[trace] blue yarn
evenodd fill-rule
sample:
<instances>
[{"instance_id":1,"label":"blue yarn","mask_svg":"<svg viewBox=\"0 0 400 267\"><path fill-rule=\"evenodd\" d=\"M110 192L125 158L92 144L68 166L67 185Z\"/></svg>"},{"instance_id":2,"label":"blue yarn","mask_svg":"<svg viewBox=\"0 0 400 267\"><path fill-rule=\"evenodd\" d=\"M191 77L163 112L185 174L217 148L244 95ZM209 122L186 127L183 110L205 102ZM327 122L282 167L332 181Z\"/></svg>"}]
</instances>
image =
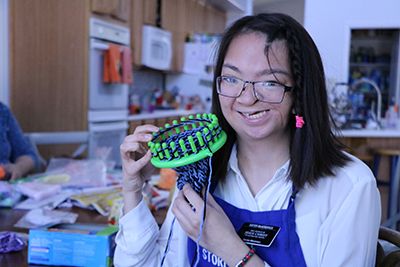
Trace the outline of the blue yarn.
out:
<instances>
[{"instance_id":1,"label":"blue yarn","mask_svg":"<svg viewBox=\"0 0 400 267\"><path fill-rule=\"evenodd\" d=\"M208 149L212 153L207 142L214 142L216 137L222 132L221 128L217 125L210 131L206 134L202 130L204 127L189 129L171 136L165 139L167 131L170 134L170 130L177 127L177 125L166 127L166 129L158 133L152 138L154 140L161 138L168 148L170 157L168 158L165 157L160 160L167 161L177 160L188 155L195 154L204 149ZM199 233L199 236L196 242L196 261L194 266L197 266L200 258L200 253L199 242L202 235L202 230L204 225L206 210L206 205L210 188L212 174L211 155L208 160L206 157L202 159L190 164L174 168L178 175L177 183L177 187L180 191L186 183L189 183L195 191L203 198L201 192L202 188L207 185L206 193L202 213L202 220ZM162 267L166 256L170 249L170 245L173 234L173 227L176 217L174 217L171 226L166 248L160 264ZM189 136L195 137L197 132L201 132L204 143L202 147L197 138L193 138L194 143L197 151L192 150L191 146L188 140ZM170 146L171 142L178 144L179 140L184 140L186 149L184 152L179 144L173 150ZM188 122L184 122L178 126L186 125L190 123L207 121L212 123L211 119L193 119ZM153 156L156 156L162 150L161 147L159 151L153 152Z\"/></svg>"},{"instance_id":2,"label":"blue yarn","mask_svg":"<svg viewBox=\"0 0 400 267\"><path fill-rule=\"evenodd\" d=\"M210 188L212 174L211 161L211 157L209 157L210 174L209 175L207 187L205 201L203 206L202 217L202 221L201 223L199 236L196 242L197 249L196 262L194 266L195 267L196 267L199 261L200 257L199 258L200 253L199 242L202 235L202 231L205 219L205 216L206 204L208 200L208 196Z\"/></svg>"},{"instance_id":3,"label":"blue yarn","mask_svg":"<svg viewBox=\"0 0 400 267\"><path fill-rule=\"evenodd\" d=\"M210 188L212 173L211 161L211 157L207 157L210 159L205 158L194 163L176 168L174 168L178 174L177 186L180 191L186 183L189 183L197 193L201 196L201 189L205 184L207 180L207 186L205 199L202 211L202 220L200 228L199 236L196 242L197 249L196 262L194 266L197 266L200 256L199 258L200 253L199 242L202 235L202 231L204 223L205 217L206 205ZM160 266L162 266L166 256L169 251L172 238L173 234L173 225L175 221L176 217L174 217L171 225L169 237L167 242L167 246L164 254L162 258ZM208 179L206 180L207 176L205 176L208 172Z\"/></svg>"},{"instance_id":4,"label":"blue yarn","mask_svg":"<svg viewBox=\"0 0 400 267\"><path fill-rule=\"evenodd\" d=\"M173 233L173 227L176 217L174 217L171 224L170 232L169 237L167 243L166 249L163 256L161 260L160 267L162 266L166 256L170 249L170 243L172 239Z\"/></svg>"}]
</instances>

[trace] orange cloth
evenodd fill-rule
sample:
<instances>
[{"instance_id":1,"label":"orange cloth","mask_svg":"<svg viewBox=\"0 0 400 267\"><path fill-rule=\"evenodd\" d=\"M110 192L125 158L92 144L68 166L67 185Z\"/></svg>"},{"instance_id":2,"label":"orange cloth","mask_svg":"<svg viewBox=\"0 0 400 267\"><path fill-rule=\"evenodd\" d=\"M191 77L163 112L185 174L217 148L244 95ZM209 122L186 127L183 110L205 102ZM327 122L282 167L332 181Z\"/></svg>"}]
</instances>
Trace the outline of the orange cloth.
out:
<instances>
[{"instance_id":1,"label":"orange cloth","mask_svg":"<svg viewBox=\"0 0 400 267\"><path fill-rule=\"evenodd\" d=\"M120 47L112 44L109 44L109 50L104 52L104 61L103 78L103 82L108 83L110 82L117 83L121 82L120 70L121 68L121 58Z\"/></svg>"},{"instance_id":2,"label":"orange cloth","mask_svg":"<svg viewBox=\"0 0 400 267\"><path fill-rule=\"evenodd\" d=\"M111 80L109 66L109 52L107 49L104 53L104 57L103 70L103 82L105 83L109 83Z\"/></svg>"},{"instance_id":3,"label":"orange cloth","mask_svg":"<svg viewBox=\"0 0 400 267\"><path fill-rule=\"evenodd\" d=\"M159 189L168 190L170 190L173 186L176 181L177 177L177 172L169 168L161 168L160 171L160 177L159 181L158 186Z\"/></svg>"},{"instance_id":4,"label":"orange cloth","mask_svg":"<svg viewBox=\"0 0 400 267\"><path fill-rule=\"evenodd\" d=\"M121 82L127 84L133 84L132 65L131 51L129 48L125 47L123 47L122 50L122 73Z\"/></svg>"}]
</instances>

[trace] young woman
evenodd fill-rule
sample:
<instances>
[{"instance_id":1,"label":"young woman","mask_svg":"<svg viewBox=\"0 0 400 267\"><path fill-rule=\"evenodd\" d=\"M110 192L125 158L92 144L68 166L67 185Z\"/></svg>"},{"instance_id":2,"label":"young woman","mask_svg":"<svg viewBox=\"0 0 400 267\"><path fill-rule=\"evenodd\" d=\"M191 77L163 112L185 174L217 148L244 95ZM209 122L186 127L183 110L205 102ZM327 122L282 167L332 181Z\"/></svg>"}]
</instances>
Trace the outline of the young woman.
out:
<instances>
[{"instance_id":1,"label":"young woman","mask_svg":"<svg viewBox=\"0 0 400 267\"><path fill-rule=\"evenodd\" d=\"M229 27L221 39L216 64L213 93L213 113L217 115L220 124L228 136L227 142L212 158L212 192L207 201L206 216L200 241L199 266L329 266L374 266L378 233L380 222L380 197L373 174L368 167L356 158L342 151L332 132L323 67L319 53L313 41L303 27L289 16L281 14L261 14L242 18ZM144 181L154 169L150 163L151 153L143 149L141 143L151 141L151 133L159 130L151 124L137 127L134 134L127 137L122 145L124 206L120 221L120 230L116 238L117 246L114 259L116 266L158 266L164 253L173 217L177 219L174 225L173 236L163 266L190 266L196 256L196 244L202 219L201 213L204 202L187 183L175 196L173 204L161 229L157 225L142 198L141 189Z\"/></svg>"}]
</instances>

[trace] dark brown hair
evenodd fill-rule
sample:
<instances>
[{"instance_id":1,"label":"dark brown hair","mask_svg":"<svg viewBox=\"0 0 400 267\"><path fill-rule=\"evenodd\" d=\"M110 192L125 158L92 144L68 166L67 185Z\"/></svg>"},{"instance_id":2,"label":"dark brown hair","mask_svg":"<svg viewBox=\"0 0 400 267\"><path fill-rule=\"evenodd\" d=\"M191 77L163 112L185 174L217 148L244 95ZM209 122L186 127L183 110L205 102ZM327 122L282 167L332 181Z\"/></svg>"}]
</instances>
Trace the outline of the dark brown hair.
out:
<instances>
[{"instance_id":1,"label":"dark brown hair","mask_svg":"<svg viewBox=\"0 0 400 267\"><path fill-rule=\"evenodd\" d=\"M232 40L239 36L250 33L259 33L266 37L266 54L268 58L268 50L271 43L278 40L285 41L289 55L289 59L294 83L292 93L293 103L296 113L304 118L305 123L302 128L295 128L295 118L292 114L289 121L289 129L291 138L290 145L290 155L289 178L296 188L302 188L306 184L315 184L319 178L333 174L333 168L343 166L351 159L341 151L342 146L335 137L331 129L332 123L328 105L324 71L320 54L314 42L302 25L288 15L276 13L267 14L263 13L257 15L243 17L232 24L225 32L220 40L214 76L212 112L217 115L221 126L228 136L227 143L212 157L213 179L224 181L227 173L227 167L232 147L236 140L236 133L223 116L215 83L216 77L220 76L225 57Z\"/></svg>"}]
</instances>

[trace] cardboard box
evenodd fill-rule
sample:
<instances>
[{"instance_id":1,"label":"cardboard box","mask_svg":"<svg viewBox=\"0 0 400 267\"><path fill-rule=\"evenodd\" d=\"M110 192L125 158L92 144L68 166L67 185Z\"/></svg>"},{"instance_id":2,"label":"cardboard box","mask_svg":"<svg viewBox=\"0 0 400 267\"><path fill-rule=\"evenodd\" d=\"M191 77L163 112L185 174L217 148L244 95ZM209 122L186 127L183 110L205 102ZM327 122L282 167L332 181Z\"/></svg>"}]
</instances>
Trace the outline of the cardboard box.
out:
<instances>
[{"instance_id":1,"label":"cardboard box","mask_svg":"<svg viewBox=\"0 0 400 267\"><path fill-rule=\"evenodd\" d=\"M55 226L44 228L31 229L29 232L28 263L47 265L52 265L106 267L112 266L115 247L115 237L118 230L118 226L114 226L95 224L59 224Z\"/></svg>"}]
</instances>

